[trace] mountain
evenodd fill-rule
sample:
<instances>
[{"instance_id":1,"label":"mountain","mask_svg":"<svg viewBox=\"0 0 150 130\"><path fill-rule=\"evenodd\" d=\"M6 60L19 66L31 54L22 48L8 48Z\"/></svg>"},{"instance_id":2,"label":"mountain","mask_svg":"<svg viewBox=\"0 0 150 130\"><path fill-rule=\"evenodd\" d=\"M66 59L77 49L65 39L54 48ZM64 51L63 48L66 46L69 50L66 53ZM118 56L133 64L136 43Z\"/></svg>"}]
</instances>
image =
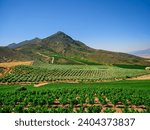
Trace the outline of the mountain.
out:
<instances>
[{"instance_id":1,"label":"mountain","mask_svg":"<svg viewBox=\"0 0 150 130\"><path fill-rule=\"evenodd\" d=\"M142 57L146 58L150 58L150 47L149 49L141 50L130 52L130 54L131 54Z\"/></svg>"},{"instance_id":2,"label":"mountain","mask_svg":"<svg viewBox=\"0 0 150 130\"><path fill-rule=\"evenodd\" d=\"M13 49L11 49L7 47L0 47L0 62L16 61L19 60L20 61L24 61L26 58L26 60L30 60L31 59L27 56Z\"/></svg>"},{"instance_id":3,"label":"mountain","mask_svg":"<svg viewBox=\"0 0 150 130\"><path fill-rule=\"evenodd\" d=\"M9 48L13 48L13 49L24 45L27 44L34 42L37 42L41 39L37 38L35 38L31 40L26 40L17 44L18 43L13 43L8 45L7 47Z\"/></svg>"},{"instance_id":4,"label":"mountain","mask_svg":"<svg viewBox=\"0 0 150 130\"><path fill-rule=\"evenodd\" d=\"M36 62L59 63L57 64L132 64L145 65L150 63L146 62L145 59L135 56L123 53L119 53L103 50L94 49L81 42L77 40L75 40L63 32L58 32L56 33L43 39L36 38L31 40L27 40L18 44L8 45L8 48L11 49L13 48L16 52L28 57L23 60L29 59L33 60Z\"/></svg>"},{"instance_id":5,"label":"mountain","mask_svg":"<svg viewBox=\"0 0 150 130\"><path fill-rule=\"evenodd\" d=\"M15 48L19 45L15 43L12 43L7 46L9 48Z\"/></svg>"}]
</instances>

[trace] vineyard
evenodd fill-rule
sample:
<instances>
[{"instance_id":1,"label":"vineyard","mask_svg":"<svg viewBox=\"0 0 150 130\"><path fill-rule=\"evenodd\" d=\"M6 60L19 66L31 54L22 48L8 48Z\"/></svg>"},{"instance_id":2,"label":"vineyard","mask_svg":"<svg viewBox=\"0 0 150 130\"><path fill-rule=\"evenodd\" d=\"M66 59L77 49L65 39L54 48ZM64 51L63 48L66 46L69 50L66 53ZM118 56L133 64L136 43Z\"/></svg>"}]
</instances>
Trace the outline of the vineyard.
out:
<instances>
[{"instance_id":1,"label":"vineyard","mask_svg":"<svg viewBox=\"0 0 150 130\"><path fill-rule=\"evenodd\" d=\"M21 65L10 68L6 73L4 69L1 69L1 72L6 74L1 76L0 81L0 113L10 112L21 113L39 113L43 112L48 113L111 113L115 112L119 113L134 112L150 112L150 86L149 88L150 82L149 80L138 81L130 80L124 80L132 77L136 77L141 75L150 74L150 70L145 70L145 67L138 66L118 65L120 66L106 65L58 65L43 64L39 65ZM39 87L41 83L43 86Z\"/></svg>"},{"instance_id":2,"label":"vineyard","mask_svg":"<svg viewBox=\"0 0 150 130\"><path fill-rule=\"evenodd\" d=\"M143 112L150 113L150 86L149 88L150 81L118 81L114 82L96 83L76 83L78 84L70 83L55 83L49 84L39 88L35 88L31 85L22 86L18 85L0 85L0 112L3 113L9 112L8 113L14 112L17 113L71 113L114 113L114 112L121 113L121 112L126 113Z\"/></svg>"},{"instance_id":3,"label":"vineyard","mask_svg":"<svg viewBox=\"0 0 150 130\"><path fill-rule=\"evenodd\" d=\"M45 65L33 66L22 65L14 67L11 71L11 73L8 73L5 77L1 78L0 79L0 83L30 83L49 82L70 82L68 81L75 82L96 82L108 80L116 80L125 79L142 75L150 73L150 70L141 69L135 68L137 69L127 68L122 68L114 66L100 65L51 65L43 64Z\"/></svg>"}]
</instances>

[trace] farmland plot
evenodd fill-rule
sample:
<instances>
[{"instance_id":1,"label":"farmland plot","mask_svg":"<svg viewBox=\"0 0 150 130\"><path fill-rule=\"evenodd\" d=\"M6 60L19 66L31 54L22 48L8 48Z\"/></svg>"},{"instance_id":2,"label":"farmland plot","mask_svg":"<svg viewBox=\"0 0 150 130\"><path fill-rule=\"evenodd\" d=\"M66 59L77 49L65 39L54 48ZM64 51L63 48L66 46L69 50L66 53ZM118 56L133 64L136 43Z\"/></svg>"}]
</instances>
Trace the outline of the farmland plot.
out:
<instances>
[{"instance_id":1,"label":"farmland plot","mask_svg":"<svg viewBox=\"0 0 150 130\"><path fill-rule=\"evenodd\" d=\"M130 69L117 67L113 66L99 65L48 65L34 66L30 66L20 65L22 66L18 66L14 67L10 74L9 74L2 78L0 78L0 82L3 83L30 83L49 82L66 82L70 81L75 82L97 82L111 80L115 80L126 79L132 77L134 77L150 73L150 70L138 69Z\"/></svg>"},{"instance_id":2,"label":"farmland plot","mask_svg":"<svg viewBox=\"0 0 150 130\"><path fill-rule=\"evenodd\" d=\"M20 87L13 85L0 85L0 112L4 113L5 112L11 112L24 113L28 112L33 113L37 112L60 113L78 113L82 113L86 112L91 113L107 113L107 112L111 113L116 112L118 113L123 112L123 113L130 112L132 113L137 112L150 112L150 89L148 85L150 81L143 81L145 82L137 81L120 81L100 84L102 83L90 84L91 83L85 84L70 84L62 83L48 84L41 88L33 88L33 86Z\"/></svg>"}]
</instances>

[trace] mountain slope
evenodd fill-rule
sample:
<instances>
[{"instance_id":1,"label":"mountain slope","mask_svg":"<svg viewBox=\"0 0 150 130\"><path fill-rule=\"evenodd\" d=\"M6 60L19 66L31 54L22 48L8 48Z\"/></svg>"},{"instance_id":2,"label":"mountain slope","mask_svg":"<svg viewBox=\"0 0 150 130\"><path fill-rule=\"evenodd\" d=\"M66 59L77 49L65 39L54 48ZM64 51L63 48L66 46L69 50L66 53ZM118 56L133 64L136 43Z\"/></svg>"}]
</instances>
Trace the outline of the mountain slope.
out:
<instances>
[{"instance_id":1,"label":"mountain slope","mask_svg":"<svg viewBox=\"0 0 150 130\"><path fill-rule=\"evenodd\" d=\"M18 60L19 61L30 60L30 57L27 56L13 49L12 49L5 47L0 47L0 62L16 61Z\"/></svg>"},{"instance_id":2,"label":"mountain slope","mask_svg":"<svg viewBox=\"0 0 150 130\"><path fill-rule=\"evenodd\" d=\"M27 44L34 43L32 42L36 43L40 42L40 39L39 38L35 38L31 40L26 40L17 44L18 43L13 43L8 45L7 47L9 48L13 48L14 49L18 47L20 47Z\"/></svg>"},{"instance_id":3,"label":"mountain slope","mask_svg":"<svg viewBox=\"0 0 150 130\"><path fill-rule=\"evenodd\" d=\"M30 58L35 61L46 62L51 63L52 59L54 60L54 63L67 64L132 64L145 65L150 63L146 62L145 59L135 56L123 53L118 53L109 51L101 50L97 50L89 47L83 43L79 41L73 39L69 36L62 32L58 32L46 38L42 39L37 38L35 39L29 40L22 43L22 42L16 45L18 46L13 47L16 51Z\"/></svg>"}]
</instances>

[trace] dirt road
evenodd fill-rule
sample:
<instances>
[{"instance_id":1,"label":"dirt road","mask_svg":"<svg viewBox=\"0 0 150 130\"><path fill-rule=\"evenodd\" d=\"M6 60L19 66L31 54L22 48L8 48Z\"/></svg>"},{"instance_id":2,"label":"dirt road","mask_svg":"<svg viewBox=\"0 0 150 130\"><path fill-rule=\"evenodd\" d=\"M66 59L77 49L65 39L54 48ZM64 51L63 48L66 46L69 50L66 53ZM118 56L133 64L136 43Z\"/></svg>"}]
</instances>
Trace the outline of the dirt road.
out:
<instances>
[{"instance_id":1,"label":"dirt road","mask_svg":"<svg viewBox=\"0 0 150 130\"><path fill-rule=\"evenodd\" d=\"M130 80L150 80L150 74L146 75L144 75L133 78L128 79Z\"/></svg>"}]
</instances>

